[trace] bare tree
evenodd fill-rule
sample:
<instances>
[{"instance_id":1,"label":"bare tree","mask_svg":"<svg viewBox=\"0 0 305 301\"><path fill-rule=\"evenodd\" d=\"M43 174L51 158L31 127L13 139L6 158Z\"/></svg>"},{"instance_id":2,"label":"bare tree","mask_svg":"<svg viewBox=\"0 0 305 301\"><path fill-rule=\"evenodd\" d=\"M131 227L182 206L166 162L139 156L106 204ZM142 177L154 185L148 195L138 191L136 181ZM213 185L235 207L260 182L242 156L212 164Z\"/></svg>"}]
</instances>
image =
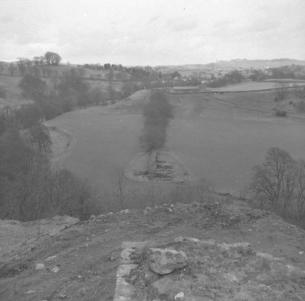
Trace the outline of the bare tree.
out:
<instances>
[{"instance_id":1,"label":"bare tree","mask_svg":"<svg viewBox=\"0 0 305 301\"><path fill-rule=\"evenodd\" d=\"M271 209L275 211L284 217L304 225L305 209L305 161L301 160L295 160L285 151L278 148L271 148L267 153L265 160L262 164L255 167L253 176L250 188L253 193L252 198L260 203L260 207Z\"/></svg>"},{"instance_id":2,"label":"bare tree","mask_svg":"<svg viewBox=\"0 0 305 301\"><path fill-rule=\"evenodd\" d=\"M279 205L281 198L285 197L290 199L292 195L293 191L292 186L294 176L295 162L291 156L285 151L278 148L270 148L267 153L264 163L260 165L254 167L254 173L252 181L251 186L252 191L254 191L257 198L268 204L272 207L276 207Z\"/></svg>"}]
</instances>

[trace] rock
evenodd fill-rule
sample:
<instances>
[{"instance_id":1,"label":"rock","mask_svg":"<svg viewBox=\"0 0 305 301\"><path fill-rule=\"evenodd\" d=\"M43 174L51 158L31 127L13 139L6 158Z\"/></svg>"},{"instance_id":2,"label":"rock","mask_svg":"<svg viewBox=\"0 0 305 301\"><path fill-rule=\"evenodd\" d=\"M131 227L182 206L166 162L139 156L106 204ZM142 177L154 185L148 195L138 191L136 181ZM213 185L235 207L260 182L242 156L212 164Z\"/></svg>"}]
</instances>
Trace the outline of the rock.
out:
<instances>
[{"instance_id":1,"label":"rock","mask_svg":"<svg viewBox=\"0 0 305 301\"><path fill-rule=\"evenodd\" d=\"M29 290L24 293L26 294L33 294L37 292L34 290Z\"/></svg>"},{"instance_id":2,"label":"rock","mask_svg":"<svg viewBox=\"0 0 305 301\"><path fill-rule=\"evenodd\" d=\"M96 220L96 216L95 215L91 215L89 219L91 221L95 221Z\"/></svg>"},{"instance_id":3,"label":"rock","mask_svg":"<svg viewBox=\"0 0 305 301\"><path fill-rule=\"evenodd\" d=\"M169 249L165 248L166 249L156 248L150 248L148 252L148 261L150 269L154 272L158 274L163 275L171 273L176 270L185 267L187 264L187 258L186 254L182 251L178 251L173 249Z\"/></svg>"},{"instance_id":4,"label":"rock","mask_svg":"<svg viewBox=\"0 0 305 301\"><path fill-rule=\"evenodd\" d=\"M255 255L255 251L252 249L250 244L246 242L238 242L240 243L236 243L230 244L224 243L220 244L220 246L223 250L227 252L228 255L238 257L242 256L246 256Z\"/></svg>"},{"instance_id":5,"label":"rock","mask_svg":"<svg viewBox=\"0 0 305 301\"><path fill-rule=\"evenodd\" d=\"M191 237L186 237L180 236L176 238L175 237L174 242L181 243L186 242L199 243L200 241L199 239Z\"/></svg>"},{"instance_id":6,"label":"rock","mask_svg":"<svg viewBox=\"0 0 305 301\"><path fill-rule=\"evenodd\" d=\"M179 293L175 295L174 300L177 301L183 301L184 299L184 292L179 292Z\"/></svg>"},{"instance_id":7,"label":"rock","mask_svg":"<svg viewBox=\"0 0 305 301\"><path fill-rule=\"evenodd\" d=\"M143 211L144 215L150 214L148 213L152 211L152 208L148 206L149 207L146 207Z\"/></svg>"},{"instance_id":8,"label":"rock","mask_svg":"<svg viewBox=\"0 0 305 301\"><path fill-rule=\"evenodd\" d=\"M50 256L45 259L46 262L49 262L56 259L56 255L52 255L54 256Z\"/></svg>"},{"instance_id":9,"label":"rock","mask_svg":"<svg viewBox=\"0 0 305 301\"><path fill-rule=\"evenodd\" d=\"M45 265L42 263L37 263L35 266L35 270L44 270L45 269Z\"/></svg>"},{"instance_id":10,"label":"rock","mask_svg":"<svg viewBox=\"0 0 305 301\"><path fill-rule=\"evenodd\" d=\"M86 288L81 288L79 291L79 295L81 296L85 296L87 292Z\"/></svg>"},{"instance_id":11,"label":"rock","mask_svg":"<svg viewBox=\"0 0 305 301\"><path fill-rule=\"evenodd\" d=\"M66 295L66 294L60 293L58 296L59 299L65 299L69 297Z\"/></svg>"},{"instance_id":12,"label":"rock","mask_svg":"<svg viewBox=\"0 0 305 301\"><path fill-rule=\"evenodd\" d=\"M152 283L152 287L156 290L159 295L170 295L170 294L175 287L175 281L171 279L168 277L161 278Z\"/></svg>"},{"instance_id":13,"label":"rock","mask_svg":"<svg viewBox=\"0 0 305 301\"><path fill-rule=\"evenodd\" d=\"M58 273L60 270L61 269L57 266L56 266L50 270L54 273Z\"/></svg>"}]
</instances>

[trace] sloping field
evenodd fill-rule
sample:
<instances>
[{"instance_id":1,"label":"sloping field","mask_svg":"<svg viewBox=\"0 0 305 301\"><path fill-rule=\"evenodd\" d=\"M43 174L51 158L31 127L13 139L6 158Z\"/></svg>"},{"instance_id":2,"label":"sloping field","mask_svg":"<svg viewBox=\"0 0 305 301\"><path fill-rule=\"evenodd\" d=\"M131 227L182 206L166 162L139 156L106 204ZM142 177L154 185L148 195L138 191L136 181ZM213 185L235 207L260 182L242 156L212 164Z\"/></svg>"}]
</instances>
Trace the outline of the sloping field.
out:
<instances>
[{"instance_id":1,"label":"sloping field","mask_svg":"<svg viewBox=\"0 0 305 301\"><path fill-rule=\"evenodd\" d=\"M305 126L304 121L291 118L275 118L271 110L273 101L272 95L267 93L245 94L234 95L217 95L217 99L203 94L171 95L171 101L175 107L175 118L171 123L168 134L168 139L166 151L171 151L196 179L204 178L215 184L218 190L237 193L244 188L250 178L252 167L262 161L268 148L276 146L289 151L295 158L304 158L305 140ZM115 191L121 173L140 150L139 138L143 124L140 107L147 95L141 91L134 99L128 100L112 107L93 107L68 113L48 122L49 126L54 126L69 133L73 139L73 144L68 154L64 156L61 164L90 181L102 195ZM137 183L124 179L127 188L146 189L151 186L146 183Z\"/></svg>"}]
</instances>

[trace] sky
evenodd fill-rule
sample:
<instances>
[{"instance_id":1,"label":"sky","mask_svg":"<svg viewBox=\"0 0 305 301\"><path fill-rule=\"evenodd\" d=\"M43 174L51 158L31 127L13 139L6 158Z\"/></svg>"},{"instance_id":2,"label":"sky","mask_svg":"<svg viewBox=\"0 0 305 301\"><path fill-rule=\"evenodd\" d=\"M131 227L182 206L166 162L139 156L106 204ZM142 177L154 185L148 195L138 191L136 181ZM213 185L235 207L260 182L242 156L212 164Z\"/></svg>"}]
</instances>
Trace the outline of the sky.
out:
<instances>
[{"instance_id":1,"label":"sky","mask_svg":"<svg viewBox=\"0 0 305 301\"><path fill-rule=\"evenodd\" d=\"M43 55L46 51L54 51L61 55L64 62L77 63L111 63L127 65L163 65L202 64L222 60L227 60L239 58L256 59L290 58L305 59L305 0L85 0L0 0L0 60L11 61L21 57L31 58L35 56Z\"/></svg>"}]
</instances>

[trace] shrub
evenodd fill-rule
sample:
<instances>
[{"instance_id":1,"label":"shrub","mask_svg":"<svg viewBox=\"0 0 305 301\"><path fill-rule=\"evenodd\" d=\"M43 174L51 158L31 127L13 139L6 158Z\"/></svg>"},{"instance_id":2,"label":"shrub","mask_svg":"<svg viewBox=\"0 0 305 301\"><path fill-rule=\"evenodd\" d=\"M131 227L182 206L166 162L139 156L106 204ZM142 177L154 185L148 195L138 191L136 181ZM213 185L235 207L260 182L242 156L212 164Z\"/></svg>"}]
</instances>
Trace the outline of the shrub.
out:
<instances>
[{"instance_id":1,"label":"shrub","mask_svg":"<svg viewBox=\"0 0 305 301\"><path fill-rule=\"evenodd\" d=\"M39 102L43 99L46 93L47 86L45 81L43 81L40 77L29 74L26 74L21 80L19 84L20 89L21 88L23 96L26 98L34 100Z\"/></svg>"},{"instance_id":2,"label":"shrub","mask_svg":"<svg viewBox=\"0 0 305 301\"><path fill-rule=\"evenodd\" d=\"M275 116L280 117L287 117L287 111L283 110L276 109L275 112Z\"/></svg>"},{"instance_id":3,"label":"shrub","mask_svg":"<svg viewBox=\"0 0 305 301\"><path fill-rule=\"evenodd\" d=\"M302 100L302 101L297 102L295 107L296 107L297 112L301 113L305 113L305 101Z\"/></svg>"},{"instance_id":4,"label":"shrub","mask_svg":"<svg viewBox=\"0 0 305 301\"><path fill-rule=\"evenodd\" d=\"M100 105L105 105L107 101L105 93L98 88L96 87L91 89L90 89L88 93L88 105L90 104L97 105L102 104Z\"/></svg>"}]
</instances>

